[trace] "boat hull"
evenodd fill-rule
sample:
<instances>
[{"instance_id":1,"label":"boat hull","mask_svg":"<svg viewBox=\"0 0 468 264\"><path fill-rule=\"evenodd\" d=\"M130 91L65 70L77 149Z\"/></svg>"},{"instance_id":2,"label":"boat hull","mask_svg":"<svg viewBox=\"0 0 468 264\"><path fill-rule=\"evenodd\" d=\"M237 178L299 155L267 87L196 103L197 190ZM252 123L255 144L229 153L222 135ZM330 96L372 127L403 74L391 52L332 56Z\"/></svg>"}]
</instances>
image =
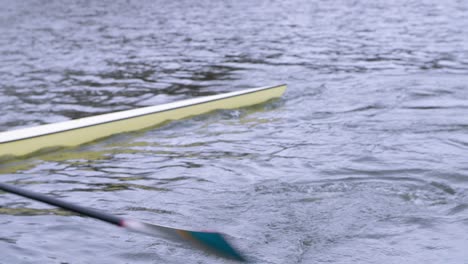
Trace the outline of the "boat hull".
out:
<instances>
[{"instance_id":1,"label":"boat hull","mask_svg":"<svg viewBox=\"0 0 468 264\"><path fill-rule=\"evenodd\" d=\"M155 126L171 120L177 120L222 109L234 109L259 104L281 96L286 88L286 84L277 86L257 88L211 96L186 100L158 106L147 107L79 119L0 133L0 156L24 156L44 149L58 147L73 147L113 135L121 133L136 131Z\"/></svg>"}]
</instances>

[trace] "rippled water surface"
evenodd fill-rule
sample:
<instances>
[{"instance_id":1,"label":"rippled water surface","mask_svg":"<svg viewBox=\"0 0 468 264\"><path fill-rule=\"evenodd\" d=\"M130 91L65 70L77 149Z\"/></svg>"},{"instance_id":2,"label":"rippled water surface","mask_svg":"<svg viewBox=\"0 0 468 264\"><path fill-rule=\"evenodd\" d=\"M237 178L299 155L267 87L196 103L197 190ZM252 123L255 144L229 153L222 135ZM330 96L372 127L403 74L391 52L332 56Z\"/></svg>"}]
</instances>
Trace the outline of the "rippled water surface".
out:
<instances>
[{"instance_id":1,"label":"rippled water surface","mask_svg":"<svg viewBox=\"0 0 468 264\"><path fill-rule=\"evenodd\" d=\"M287 82L288 90L282 99L245 109L221 111L176 122L144 131L115 136L95 143L20 160L5 161L0 165L1 181L147 222L181 227L222 230L254 263L467 263L468 259L468 42L468 1L305 1L186 1L0 1L0 131L60 121L200 96ZM174 242L130 233L97 221L72 215L45 205L3 193L0 197L0 263L223 263L223 260Z\"/></svg>"}]
</instances>

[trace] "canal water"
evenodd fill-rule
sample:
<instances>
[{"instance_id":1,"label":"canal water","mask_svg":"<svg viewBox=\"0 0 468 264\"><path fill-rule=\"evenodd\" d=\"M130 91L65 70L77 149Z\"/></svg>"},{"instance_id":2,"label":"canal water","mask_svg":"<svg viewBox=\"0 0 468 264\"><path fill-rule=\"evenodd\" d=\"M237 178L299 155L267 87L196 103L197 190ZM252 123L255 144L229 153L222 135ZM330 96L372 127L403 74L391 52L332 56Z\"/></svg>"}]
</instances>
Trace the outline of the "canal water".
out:
<instances>
[{"instance_id":1,"label":"canal water","mask_svg":"<svg viewBox=\"0 0 468 264\"><path fill-rule=\"evenodd\" d=\"M22 159L5 161L0 165L1 181L127 217L182 228L213 229L221 231L254 263L468 263L468 2L455 0L387 1L311 1L307 0L229 1L14 1L0 0L0 131L32 126L248 88L286 83L289 89L281 99L244 109L215 112L139 132L118 135L86 145ZM0 263L230 263L183 244L126 232L116 227L5 193L0 193Z\"/></svg>"}]
</instances>

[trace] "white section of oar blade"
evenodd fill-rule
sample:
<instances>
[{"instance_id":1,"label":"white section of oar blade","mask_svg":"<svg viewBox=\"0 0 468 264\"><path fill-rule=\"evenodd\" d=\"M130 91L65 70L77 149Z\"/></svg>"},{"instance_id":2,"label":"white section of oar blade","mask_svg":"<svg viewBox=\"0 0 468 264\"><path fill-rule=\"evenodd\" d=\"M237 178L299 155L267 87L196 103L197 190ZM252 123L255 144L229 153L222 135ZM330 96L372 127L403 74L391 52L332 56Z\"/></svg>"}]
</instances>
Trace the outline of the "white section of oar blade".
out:
<instances>
[{"instance_id":1,"label":"white section of oar blade","mask_svg":"<svg viewBox=\"0 0 468 264\"><path fill-rule=\"evenodd\" d=\"M163 237L169 239L175 239L180 240L180 236L176 233L176 230L172 228L144 223L139 221L128 219L124 219L123 222L123 227L124 227L131 231L140 233L152 236Z\"/></svg>"}]
</instances>

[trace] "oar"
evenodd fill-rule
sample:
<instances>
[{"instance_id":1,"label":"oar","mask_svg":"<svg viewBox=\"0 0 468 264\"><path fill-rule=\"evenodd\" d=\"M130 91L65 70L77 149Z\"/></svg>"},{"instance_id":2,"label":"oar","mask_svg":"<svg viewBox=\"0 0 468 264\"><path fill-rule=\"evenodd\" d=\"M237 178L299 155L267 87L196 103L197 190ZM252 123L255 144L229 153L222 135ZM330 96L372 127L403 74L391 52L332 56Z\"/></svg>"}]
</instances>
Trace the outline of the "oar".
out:
<instances>
[{"instance_id":1,"label":"oar","mask_svg":"<svg viewBox=\"0 0 468 264\"><path fill-rule=\"evenodd\" d=\"M153 236L161 236L171 240L188 241L196 246L225 258L231 259L243 262L247 260L228 243L222 234L215 232L195 231L179 229L163 226L145 223L134 220L125 219L93 209L87 208L41 194L33 192L7 184L0 183L0 190L12 193L38 201L62 208L82 215L101 220L127 229L136 232L142 233Z\"/></svg>"}]
</instances>

